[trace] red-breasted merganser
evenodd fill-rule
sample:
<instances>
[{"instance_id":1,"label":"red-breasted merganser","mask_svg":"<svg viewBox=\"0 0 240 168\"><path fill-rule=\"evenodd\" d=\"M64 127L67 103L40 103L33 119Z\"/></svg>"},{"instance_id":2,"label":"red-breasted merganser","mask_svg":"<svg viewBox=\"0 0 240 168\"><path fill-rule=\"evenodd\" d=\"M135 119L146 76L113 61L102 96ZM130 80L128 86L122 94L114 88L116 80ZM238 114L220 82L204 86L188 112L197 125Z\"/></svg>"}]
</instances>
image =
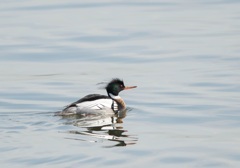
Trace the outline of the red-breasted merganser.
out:
<instances>
[{"instance_id":1,"label":"red-breasted merganser","mask_svg":"<svg viewBox=\"0 0 240 168\"><path fill-rule=\"evenodd\" d=\"M121 90L126 90L135 88L138 86L131 86L129 87L125 86L123 81L117 78L115 78L110 81L105 88L107 92L108 96L104 95L96 94L90 94L69 105L57 115L61 115L83 114L84 115L90 113L96 113L101 112L106 113L104 112L118 113L118 112L126 109L126 107L125 103L121 97L119 96L119 92L123 91Z\"/></svg>"}]
</instances>

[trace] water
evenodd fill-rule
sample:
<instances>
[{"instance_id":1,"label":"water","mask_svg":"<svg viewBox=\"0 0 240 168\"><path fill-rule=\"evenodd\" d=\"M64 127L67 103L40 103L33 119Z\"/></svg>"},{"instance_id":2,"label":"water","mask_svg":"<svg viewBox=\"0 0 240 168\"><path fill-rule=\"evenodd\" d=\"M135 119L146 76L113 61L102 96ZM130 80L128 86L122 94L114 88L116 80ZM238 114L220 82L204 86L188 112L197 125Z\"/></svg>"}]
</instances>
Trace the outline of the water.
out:
<instances>
[{"instance_id":1,"label":"water","mask_svg":"<svg viewBox=\"0 0 240 168\"><path fill-rule=\"evenodd\" d=\"M13 0L2 2L0 9L0 47L1 51L0 58L0 161L1 167L97 167L235 167L240 167L240 152L239 148L240 132L240 65L239 46L240 42L239 1L230 0L198 1L121 1L90 1L82 2L73 0L69 1L49 1L43 0L38 2L28 0L21 2ZM64 106L90 93L106 94L98 83L108 81L115 76L124 79L126 85L138 85L135 90L120 92L128 107L126 116L120 116L117 123L112 124L111 118L99 119L91 119L63 118L53 115L55 111L61 110Z\"/></svg>"}]
</instances>

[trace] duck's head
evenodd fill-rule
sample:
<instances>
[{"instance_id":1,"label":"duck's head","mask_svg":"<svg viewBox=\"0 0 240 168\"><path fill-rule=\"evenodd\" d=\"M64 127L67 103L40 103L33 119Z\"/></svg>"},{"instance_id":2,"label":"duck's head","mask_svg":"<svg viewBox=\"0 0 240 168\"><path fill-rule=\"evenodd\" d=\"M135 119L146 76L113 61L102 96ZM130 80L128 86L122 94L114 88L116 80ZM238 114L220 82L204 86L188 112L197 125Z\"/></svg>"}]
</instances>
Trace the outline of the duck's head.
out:
<instances>
[{"instance_id":1,"label":"duck's head","mask_svg":"<svg viewBox=\"0 0 240 168\"><path fill-rule=\"evenodd\" d=\"M108 85L106 87L107 93L112 95L114 96L118 96L119 92L123 91L121 90L126 90L135 88L138 86L125 86L123 81L117 78L113 79L108 83Z\"/></svg>"}]
</instances>

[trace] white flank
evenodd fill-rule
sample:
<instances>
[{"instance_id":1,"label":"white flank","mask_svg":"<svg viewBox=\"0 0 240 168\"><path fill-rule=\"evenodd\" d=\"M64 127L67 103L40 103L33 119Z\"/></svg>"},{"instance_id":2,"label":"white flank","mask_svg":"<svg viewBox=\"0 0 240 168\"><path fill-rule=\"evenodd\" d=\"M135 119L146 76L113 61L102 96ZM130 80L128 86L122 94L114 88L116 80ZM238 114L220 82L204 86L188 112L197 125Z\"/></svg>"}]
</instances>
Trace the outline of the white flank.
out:
<instances>
[{"instance_id":1,"label":"white flank","mask_svg":"<svg viewBox=\"0 0 240 168\"><path fill-rule=\"evenodd\" d=\"M99 99L92 101L88 101L76 104L78 108L83 108L96 109L111 108L113 101L114 100L108 99Z\"/></svg>"}]
</instances>

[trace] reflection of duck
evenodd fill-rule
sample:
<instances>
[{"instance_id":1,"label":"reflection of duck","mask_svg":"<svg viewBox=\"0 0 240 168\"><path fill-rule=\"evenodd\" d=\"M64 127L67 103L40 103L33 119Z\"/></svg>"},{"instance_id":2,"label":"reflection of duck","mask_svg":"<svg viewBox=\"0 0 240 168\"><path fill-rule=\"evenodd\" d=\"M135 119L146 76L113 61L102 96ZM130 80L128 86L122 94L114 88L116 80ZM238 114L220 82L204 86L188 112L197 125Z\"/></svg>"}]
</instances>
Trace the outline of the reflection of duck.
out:
<instances>
[{"instance_id":1,"label":"reflection of duck","mask_svg":"<svg viewBox=\"0 0 240 168\"><path fill-rule=\"evenodd\" d=\"M121 97L120 98L119 93L120 91L130 89L138 87L136 86L126 87L123 81L117 78L109 82L105 88L107 92L108 96L104 95L96 94L92 94L88 95L73 103L69 105L59 113L56 115L61 115L63 116L75 114L86 115L100 113L113 114L126 109L126 107L125 103Z\"/></svg>"},{"instance_id":2,"label":"reflection of duck","mask_svg":"<svg viewBox=\"0 0 240 168\"><path fill-rule=\"evenodd\" d=\"M135 136L130 135L126 135L127 130L124 130L122 126L123 120L123 119L126 115L127 110L123 110L118 113L118 115L110 116L103 115L93 116L84 116L80 117L76 115L75 115L70 118L68 117L70 116L64 116L64 118L72 119L71 122L66 123L79 127L88 129L83 131L77 130L73 130L68 132L74 135L74 139L73 137L69 138L69 137L66 139L72 139L76 140L94 142L98 142L99 139L103 139L111 141L117 142L117 144L107 147L120 146L124 146L136 144L138 138ZM89 140L89 138L93 138L96 140ZM83 135L84 137L79 136L79 135Z\"/></svg>"}]
</instances>

